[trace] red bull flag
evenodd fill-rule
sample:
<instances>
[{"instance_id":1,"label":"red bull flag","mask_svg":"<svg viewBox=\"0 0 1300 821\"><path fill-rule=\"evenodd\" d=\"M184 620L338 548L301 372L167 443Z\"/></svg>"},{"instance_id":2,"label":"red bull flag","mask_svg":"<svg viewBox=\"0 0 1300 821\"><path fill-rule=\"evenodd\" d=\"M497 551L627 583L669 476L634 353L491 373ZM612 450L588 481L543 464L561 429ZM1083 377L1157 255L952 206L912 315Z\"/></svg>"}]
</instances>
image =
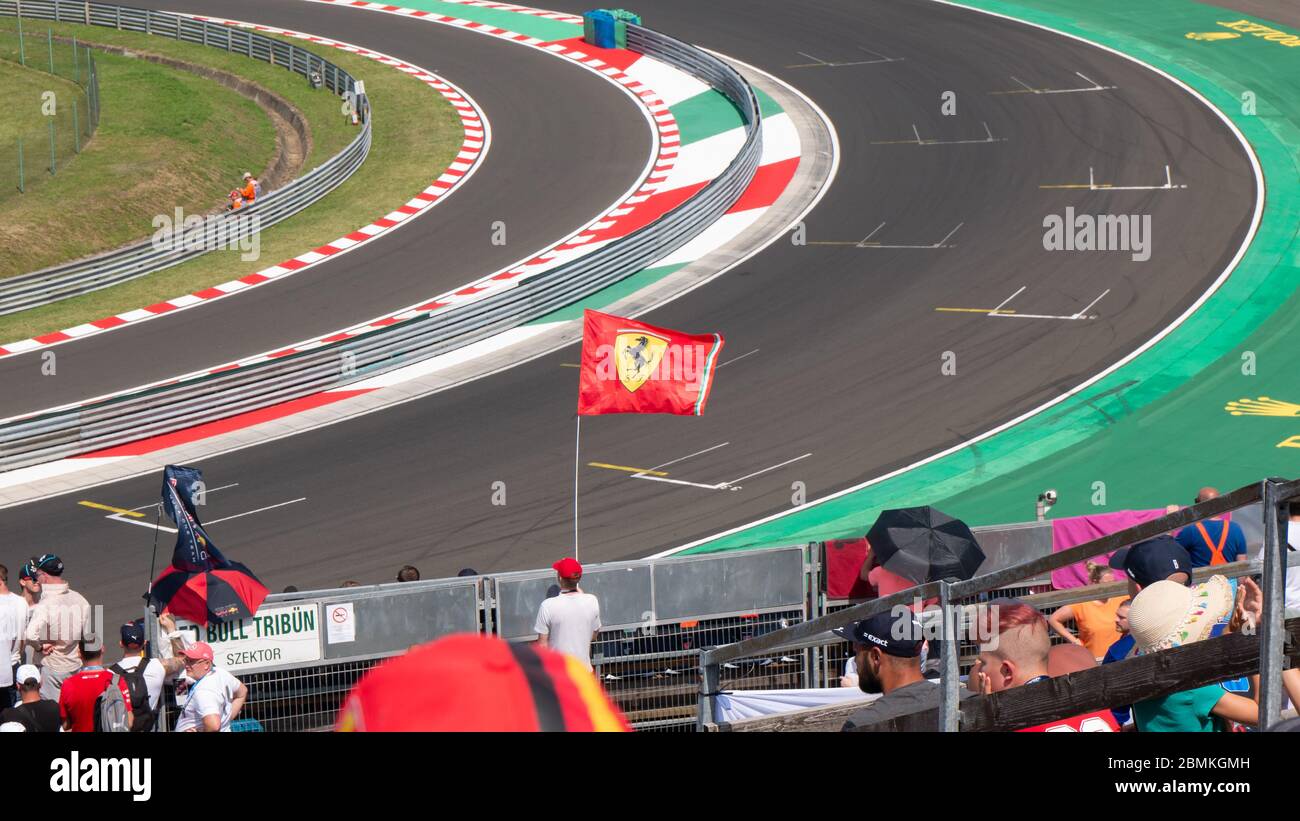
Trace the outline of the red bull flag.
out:
<instances>
[{"instance_id":1,"label":"red bull flag","mask_svg":"<svg viewBox=\"0 0 1300 821\"><path fill-rule=\"evenodd\" d=\"M594 415L614 413L667 413L681 415L700 415L706 404L724 340L720 334L691 335L589 310L585 310L578 408L578 415Z\"/></svg>"}]
</instances>

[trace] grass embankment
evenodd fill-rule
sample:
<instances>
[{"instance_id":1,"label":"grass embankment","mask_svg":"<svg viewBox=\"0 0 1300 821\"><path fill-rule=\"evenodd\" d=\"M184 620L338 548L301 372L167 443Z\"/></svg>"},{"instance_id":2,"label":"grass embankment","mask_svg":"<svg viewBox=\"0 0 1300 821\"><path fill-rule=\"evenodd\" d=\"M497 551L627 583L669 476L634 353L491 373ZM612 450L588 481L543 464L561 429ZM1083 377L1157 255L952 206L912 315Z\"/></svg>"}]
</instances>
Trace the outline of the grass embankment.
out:
<instances>
[{"instance_id":1,"label":"grass embankment","mask_svg":"<svg viewBox=\"0 0 1300 821\"><path fill-rule=\"evenodd\" d=\"M453 160L463 139L459 119L450 104L423 83L399 71L360 56L317 45L312 50L365 81L374 114L374 137L369 158L345 184L300 214L261 233L259 261L243 262L238 251L216 251L187 263L118 286L10 316L0 317L0 343L69 327L205 288L256 271L347 233L396 207L418 193ZM342 118L339 99L326 90L312 91L302 77L258 61L203 46L104 28L61 24L55 27L55 36L75 36L88 42L125 46L220 68L251 80L283 96L299 108L311 125L313 145L303 170L308 170L339 151L357 132ZM221 182L207 208L219 203L243 165L221 170ZM101 133L110 115L106 78L101 69ZM170 214L174 205L164 198L148 214ZM147 219L133 237L145 237L153 231ZM302 41L282 38L302 47Z\"/></svg>"},{"instance_id":2,"label":"grass embankment","mask_svg":"<svg viewBox=\"0 0 1300 821\"><path fill-rule=\"evenodd\" d=\"M257 104L209 79L135 59L101 53L95 55L102 98L100 128L78 154L62 150L56 174L50 175L48 137L41 139L46 123L41 111L43 90L54 88L59 116L69 118L73 99L81 93L73 83L6 63L5 74L21 73L25 82L19 94L7 94L13 119L23 127L28 192L6 191L0 202L0 276L16 275L119 246L150 234L153 215L179 206L189 213L204 213L220 205L222 195L234 187L241 169L261 170L269 163L275 151L275 130ZM70 143L70 125L59 124L58 132ZM86 117L84 98L78 116Z\"/></svg>"}]
</instances>

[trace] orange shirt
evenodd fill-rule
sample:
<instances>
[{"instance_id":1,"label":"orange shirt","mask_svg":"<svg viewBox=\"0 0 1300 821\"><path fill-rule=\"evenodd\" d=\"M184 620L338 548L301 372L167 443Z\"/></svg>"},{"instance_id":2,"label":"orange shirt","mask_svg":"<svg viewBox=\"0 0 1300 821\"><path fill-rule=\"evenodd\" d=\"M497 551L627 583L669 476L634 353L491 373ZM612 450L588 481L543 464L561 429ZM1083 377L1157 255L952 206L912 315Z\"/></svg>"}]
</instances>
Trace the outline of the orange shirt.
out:
<instances>
[{"instance_id":1,"label":"orange shirt","mask_svg":"<svg viewBox=\"0 0 1300 821\"><path fill-rule=\"evenodd\" d=\"M1115 615L1119 605L1128 597L1120 596L1101 602L1091 600L1069 605L1074 616L1076 631L1079 639L1098 660L1105 656L1110 646L1122 636L1115 628Z\"/></svg>"},{"instance_id":2,"label":"orange shirt","mask_svg":"<svg viewBox=\"0 0 1300 821\"><path fill-rule=\"evenodd\" d=\"M255 190L253 184L250 182L245 185L245 187L240 191L246 202L253 202L255 198Z\"/></svg>"}]
</instances>

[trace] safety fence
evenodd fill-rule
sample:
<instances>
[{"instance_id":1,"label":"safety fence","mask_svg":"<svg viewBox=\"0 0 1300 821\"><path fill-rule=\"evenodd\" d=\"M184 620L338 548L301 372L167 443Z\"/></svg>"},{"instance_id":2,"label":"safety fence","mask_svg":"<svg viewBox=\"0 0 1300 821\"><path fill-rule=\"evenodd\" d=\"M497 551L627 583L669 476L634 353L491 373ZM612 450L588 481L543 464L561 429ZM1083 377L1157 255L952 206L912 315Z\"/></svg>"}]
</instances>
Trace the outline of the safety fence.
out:
<instances>
[{"instance_id":1,"label":"safety fence","mask_svg":"<svg viewBox=\"0 0 1300 821\"><path fill-rule=\"evenodd\" d=\"M226 248L307 208L349 178L361 166L369 152L372 136L368 102L350 73L300 46L247 30L160 11L69 0L0 0L0 16L99 26L149 34L220 49L279 66L348 99L350 104L363 116L359 133L343 150L290 183L257 199L254 204L177 233L169 241L158 243L152 239L89 258L0 280L0 316L105 288L190 260L216 248ZM98 121L98 103L93 114Z\"/></svg>"},{"instance_id":2,"label":"safety fence","mask_svg":"<svg viewBox=\"0 0 1300 821\"><path fill-rule=\"evenodd\" d=\"M513 641L535 640L534 623L540 602L556 592L554 572L548 569L269 596L254 619L237 625L181 626L213 646L218 666L230 670L249 686L250 698L242 716L264 731L311 731L331 729L344 696L367 669L413 646L454 633L485 632ZM826 599L821 543L750 551L587 565L581 587L601 601L603 627L591 648L595 673L610 696L637 730L694 731L700 694L699 660L703 649L763 636L830 613L846 604ZM827 652L768 652L722 666L725 688L770 689L835 686L842 671L829 662L832 651L843 656L847 644ZM980 538L992 543L1015 526L979 529Z\"/></svg>"},{"instance_id":3,"label":"safety fence","mask_svg":"<svg viewBox=\"0 0 1300 821\"><path fill-rule=\"evenodd\" d=\"M77 42L56 41L49 29L24 30L20 17L14 30L0 29L0 60L15 64L5 69L8 75L21 68L59 77L70 82L75 89L32 86L28 83L18 83L26 92L7 88L7 124L0 142L0 202L15 192L22 194L43 178L56 175L69 159L79 153L95 132L99 121L99 84L93 51Z\"/></svg>"},{"instance_id":4,"label":"safety fence","mask_svg":"<svg viewBox=\"0 0 1300 821\"><path fill-rule=\"evenodd\" d=\"M629 47L673 64L721 91L739 109L747 128L746 142L725 170L695 195L642 228L595 251L526 280L501 293L448 310L423 315L341 341L278 358L71 408L44 413L0 424L0 470L8 470L142 439L314 394L451 351L550 313L636 273L695 238L731 207L752 180L762 154L761 115L754 91L733 68L703 51L655 31L629 25Z\"/></svg>"},{"instance_id":5,"label":"safety fence","mask_svg":"<svg viewBox=\"0 0 1300 821\"><path fill-rule=\"evenodd\" d=\"M1257 511L1262 539L1258 559L1195 571L1196 582L1215 573L1231 577L1261 574L1265 616L1256 646L1257 669L1261 672L1261 728L1279 720L1284 636L1284 581L1288 564L1300 566L1300 554L1286 551L1287 509L1292 500L1300 500L1300 481L1268 479L1219 497L1066 550L1025 559L964 581L950 580L935 581L865 603L832 610L804 623L700 653L701 709L699 715L700 729L728 729L716 723L716 696L729 688L728 667L778 655L818 654L842 662L846 655L845 643L830 631L896 607L913 605L915 600L937 598L939 607L931 613L940 643L941 704L927 728L954 731L968 726L983 729L1017 729L1081 713L1077 700L1044 705L1041 698L1011 724L990 719L997 712L977 698L958 703L960 676L976 651L974 641L961 641L971 633L973 604L1022 588L1023 600L1045 613L1070 603L1123 594L1128 583L1112 583L1076 590L1037 592L1026 588L1026 581L1042 580L1050 572L1225 513L1234 512L1233 521L1242 522L1244 510ZM1219 678L1228 680L1241 674L1230 671ZM1156 683L1170 693L1168 680ZM1105 706L1132 703L1121 700Z\"/></svg>"}]
</instances>

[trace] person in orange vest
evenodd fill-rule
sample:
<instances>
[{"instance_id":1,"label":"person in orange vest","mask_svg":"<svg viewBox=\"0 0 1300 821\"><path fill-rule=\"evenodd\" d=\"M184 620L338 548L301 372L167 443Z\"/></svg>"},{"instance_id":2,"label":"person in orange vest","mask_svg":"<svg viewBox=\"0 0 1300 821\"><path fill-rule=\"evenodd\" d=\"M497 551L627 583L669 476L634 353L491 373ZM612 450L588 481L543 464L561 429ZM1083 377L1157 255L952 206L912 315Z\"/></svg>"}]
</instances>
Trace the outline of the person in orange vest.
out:
<instances>
[{"instance_id":1,"label":"person in orange vest","mask_svg":"<svg viewBox=\"0 0 1300 821\"><path fill-rule=\"evenodd\" d=\"M1246 558L1247 546L1244 533L1238 524L1218 519L1207 519L1182 528L1176 536L1177 541L1187 549L1194 567L1203 567L1230 563ZM1197 494L1195 502L1199 504L1219 496L1218 490L1212 487L1204 487Z\"/></svg>"},{"instance_id":2,"label":"person in orange vest","mask_svg":"<svg viewBox=\"0 0 1300 821\"><path fill-rule=\"evenodd\" d=\"M243 173L243 186L240 192L245 204L250 204L254 202L256 197L256 190L255 181L250 172Z\"/></svg>"},{"instance_id":3,"label":"person in orange vest","mask_svg":"<svg viewBox=\"0 0 1300 821\"><path fill-rule=\"evenodd\" d=\"M227 207L227 210L234 211L239 210L244 205L242 193L240 189L233 189L228 196L230 201Z\"/></svg>"}]
</instances>

